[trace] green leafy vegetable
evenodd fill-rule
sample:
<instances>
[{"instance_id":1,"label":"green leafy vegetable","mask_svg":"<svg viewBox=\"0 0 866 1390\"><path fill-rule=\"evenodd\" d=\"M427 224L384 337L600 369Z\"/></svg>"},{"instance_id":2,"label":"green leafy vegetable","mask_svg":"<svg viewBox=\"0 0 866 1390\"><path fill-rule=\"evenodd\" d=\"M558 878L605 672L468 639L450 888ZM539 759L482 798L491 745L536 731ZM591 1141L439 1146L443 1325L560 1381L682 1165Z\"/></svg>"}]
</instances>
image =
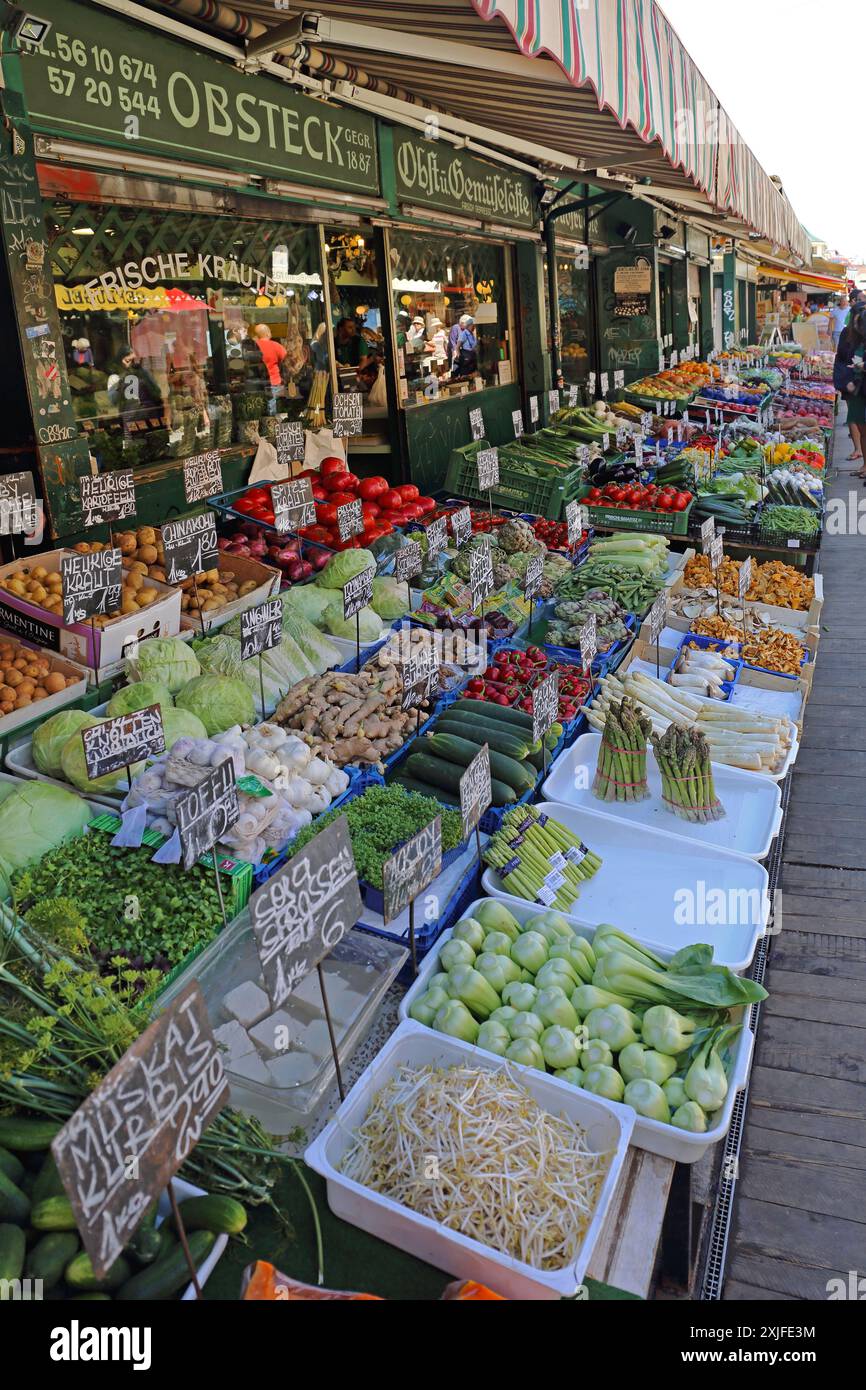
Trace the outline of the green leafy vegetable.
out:
<instances>
[{"instance_id":1,"label":"green leafy vegetable","mask_svg":"<svg viewBox=\"0 0 866 1390\"><path fill-rule=\"evenodd\" d=\"M177 696L177 708L187 710L196 716L204 726L208 736L223 732L235 725L253 725L256 720L256 713L251 691L245 683L227 676L208 673L199 676L190 681Z\"/></svg>"},{"instance_id":2,"label":"green leafy vegetable","mask_svg":"<svg viewBox=\"0 0 866 1390\"><path fill-rule=\"evenodd\" d=\"M125 661L125 673L131 681L154 681L166 687L172 696L177 694L187 682L197 676L200 671L199 663L189 644L179 638L163 638L155 637L140 642L136 654Z\"/></svg>"},{"instance_id":3,"label":"green leafy vegetable","mask_svg":"<svg viewBox=\"0 0 866 1390\"><path fill-rule=\"evenodd\" d=\"M35 766L44 775L60 779L64 777L61 759L63 749L72 736L83 728L91 727L100 722L99 718L84 710L70 709L60 711L47 719L34 732L32 743L32 753Z\"/></svg>"}]
</instances>

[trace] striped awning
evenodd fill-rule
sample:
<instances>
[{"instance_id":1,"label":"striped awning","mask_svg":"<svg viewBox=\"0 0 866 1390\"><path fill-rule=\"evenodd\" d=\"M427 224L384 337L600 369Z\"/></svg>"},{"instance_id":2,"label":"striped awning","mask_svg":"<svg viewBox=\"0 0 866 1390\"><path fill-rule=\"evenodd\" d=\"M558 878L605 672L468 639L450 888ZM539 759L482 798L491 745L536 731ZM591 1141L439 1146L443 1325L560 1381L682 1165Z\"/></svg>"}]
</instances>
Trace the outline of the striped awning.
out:
<instances>
[{"instance_id":1,"label":"striped awning","mask_svg":"<svg viewBox=\"0 0 866 1390\"><path fill-rule=\"evenodd\" d=\"M423 0L312 0L308 8L326 19L322 40L282 44L271 56L320 77L447 114L466 125L500 133L499 148L524 159L536 149L535 163L552 167L556 151L581 164L591 183L605 174L633 178L643 192L706 220L726 234L744 238L757 231L784 254L808 263L812 245L784 195L752 154L654 0ZM237 39L252 39L283 23L299 7L276 8L273 0L160 0L159 7Z\"/></svg>"},{"instance_id":2,"label":"striped awning","mask_svg":"<svg viewBox=\"0 0 866 1390\"><path fill-rule=\"evenodd\" d=\"M819 275L791 267L781 267L773 265L759 264L758 269L759 276L787 282L793 282L806 287L825 291L829 293L845 293L847 289L847 282L845 278L841 278Z\"/></svg>"}]
</instances>

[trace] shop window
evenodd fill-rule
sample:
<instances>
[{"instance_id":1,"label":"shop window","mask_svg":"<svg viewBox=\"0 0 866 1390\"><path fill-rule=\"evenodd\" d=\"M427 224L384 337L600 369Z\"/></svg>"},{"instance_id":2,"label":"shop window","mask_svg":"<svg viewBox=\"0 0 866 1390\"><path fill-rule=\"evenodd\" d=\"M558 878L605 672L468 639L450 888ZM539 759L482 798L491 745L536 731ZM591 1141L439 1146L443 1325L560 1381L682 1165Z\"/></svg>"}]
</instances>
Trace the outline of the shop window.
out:
<instances>
[{"instance_id":1,"label":"shop window","mask_svg":"<svg viewBox=\"0 0 866 1390\"><path fill-rule=\"evenodd\" d=\"M323 423L329 377L324 298L316 229L296 224L54 201L46 204L46 226L69 383L78 426L102 468L135 466L176 459L236 443L256 447L261 434L273 441L279 418L302 418L309 426Z\"/></svg>"},{"instance_id":2,"label":"shop window","mask_svg":"<svg viewBox=\"0 0 866 1390\"><path fill-rule=\"evenodd\" d=\"M509 347L509 296L504 245L397 230L390 237L392 308L398 357L398 377L401 400L409 407L442 396L450 396L510 382L513 368Z\"/></svg>"},{"instance_id":3,"label":"shop window","mask_svg":"<svg viewBox=\"0 0 866 1390\"><path fill-rule=\"evenodd\" d=\"M373 228L363 224L359 229L331 228L326 230L325 252L329 286L338 390L342 392L361 392L363 399L364 435L384 432L388 414L386 382L386 347L383 325L384 308L378 280Z\"/></svg>"},{"instance_id":4,"label":"shop window","mask_svg":"<svg viewBox=\"0 0 866 1390\"><path fill-rule=\"evenodd\" d=\"M584 248L583 253L563 248L557 251L556 260L559 316L561 341L560 364L563 381L567 384L581 384L585 382L591 369L589 261Z\"/></svg>"}]
</instances>

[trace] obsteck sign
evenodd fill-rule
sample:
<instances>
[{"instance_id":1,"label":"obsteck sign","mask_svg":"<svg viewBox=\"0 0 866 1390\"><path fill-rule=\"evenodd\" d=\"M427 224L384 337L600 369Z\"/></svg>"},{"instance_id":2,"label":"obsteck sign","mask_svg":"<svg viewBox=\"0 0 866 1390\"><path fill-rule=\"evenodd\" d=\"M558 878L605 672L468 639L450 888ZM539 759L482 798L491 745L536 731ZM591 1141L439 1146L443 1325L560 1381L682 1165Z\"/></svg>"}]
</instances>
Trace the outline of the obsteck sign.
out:
<instances>
[{"instance_id":1,"label":"obsteck sign","mask_svg":"<svg viewBox=\"0 0 866 1390\"><path fill-rule=\"evenodd\" d=\"M559 706L559 674L555 670L532 691L533 713L533 742L536 743L543 739L557 718Z\"/></svg>"},{"instance_id":2,"label":"obsteck sign","mask_svg":"<svg viewBox=\"0 0 866 1390\"><path fill-rule=\"evenodd\" d=\"M243 611L240 616L241 642L241 661L247 660L279 645L282 638L282 623L283 611L281 601L277 598L269 600Z\"/></svg>"},{"instance_id":3,"label":"obsteck sign","mask_svg":"<svg viewBox=\"0 0 866 1390\"><path fill-rule=\"evenodd\" d=\"M468 765L460 780L460 801L464 838L468 836L492 802L491 776L489 756L489 748L486 743Z\"/></svg>"},{"instance_id":4,"label":"obsteck sign","mask_svg":"<svg viewBox=\"0 0 866 1390\"><path fill-rule=\"evenodd\" d=\"M81 622L92 616L115 612L120 606L122 582L122 552L116 548L85 554L62 555L61 559L63 622L69 624Z\"/></svg>"},{"instance_id":5,"label":"obsteck sign","mask_svg":"<svg viewBox=\"0 0 866 1390\"><path fill-rule=\"evenodd\" d=\"M372 565L349 579L344 586L343 593L344 618L348 619L370 604L373 596L373 580L375 576L375 566Z\"/></svg>"},{"instance_id":6,"label":"obsteck sign","mask_svg":"<svg viewBox=\"0 0 866 1390\"><path fill-rule=\"evenodd\" d=\"M97 1278L103 1277L128 1242L150 1204L161 1194L209 1125L228 1102L229 1090L220 1050L215 1041L199 986L193 980L141 1035L70 1118L51 1143L52 1153Z\"/></svg>"},{"instance_id":7,"label":"obsteck sign","mask_svg":"<svg viewBox=\"0 0 866 1390\"><path fill-rule=\"evenodd\" d=\"M209 851L229 828L237 822L240 815L232 759L228 758L222 762L202 781L176 801L177 827L180 839L184 869L190 869L201 856Z\"/></svg>"},{"instance_id":8,"label":"obsteck sign","mask_svg":"<svg viewBox=\"0 0 866 1390\"><path fill-rule=\"evenodd\" d=\"M330 952L361 917L363 909L346 817L340 816L295 853L284 867L252 895L249 904L251 924L269 997L278 1008L307 974Z\"/></svg>"},{"instance_id":9,"label":"obsteck sign","mask_svg":"<svg viewBox=\"0 0 866 1390\"><path fill-rule=\"evenodd\" d=\"M218 567L219 556L214 515L209 511L186 518L164 523L161 529L165 558L165 566L168 584L175 584L201 573Z\"/></svg>"},{"instance_id":10,"label":"obsteck sign","mask_svg":"<svg viewBox=\"0 0 866 1390\"><path fill-rule=\"evenodd\" d=\"M192 504L223 492L223 484L219 450L214 450L203 454L191 457L185 460L183 466L185 496L187 504Z\"/></svg>"},{"instance_id":11,"label":"obsteck sign","mask_svg":"<svg viewBox=\"0 0 866 1390\"><path fill-rule=\"evenodd\" d=\"M85 764L88 777L94 779L117 771L148 758L157 756L165 751L165 740L160 705L154 704L141 710L114 718L82 730Z\"/></svg>"},{"instance_id":12,"label":"obsteck sign","mask_svg":"<svg viewBox=\"0 0 866 1390\"><path fill-rule=\"evenodd\" d=\"M436 816L434 820L396 850L383 864L384 907L383 919L386 924L395 919L440 874L442 857L441 840L441 816Z\"/></svg>"},{"instance_id":13,"label":"obsteck sign","mask_svg":"<svg viewBox=\"0 0 866 1390\"><path fill-rule=\"evenodd\" d=\"M82 474L79 479L80 494L85 528L124 519L135 514L136 504L133 470L129 469L96 474Z\"/></svg>"}]
</instances>

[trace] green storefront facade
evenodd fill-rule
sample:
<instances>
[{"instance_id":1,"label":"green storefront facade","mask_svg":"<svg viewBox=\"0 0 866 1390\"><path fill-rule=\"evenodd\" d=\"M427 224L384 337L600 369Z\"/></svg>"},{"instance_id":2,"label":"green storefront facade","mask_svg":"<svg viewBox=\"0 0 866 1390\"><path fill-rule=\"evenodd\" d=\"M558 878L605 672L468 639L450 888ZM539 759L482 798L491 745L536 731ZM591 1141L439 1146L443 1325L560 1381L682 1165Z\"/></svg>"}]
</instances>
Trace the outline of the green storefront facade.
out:
<instances>
[{"instance_id":1,"label":"green storefront facade","mask_svg":"<svg viewBox=\"0 0 866 1390\"><path fill-rule=\"evenodd\" d=\"M709 248L681 224L665 241L657 211L646 203L577 185L562 194L554 239L543 237L546 210L536 178L519 167L483 158L429 128L409 129L307 93L265 72L244 72L228 60L86 4L46 0L39 11L53 25L42 45L4 58L1 217L6 275L0 305L20 346L19 368L10 352L9 377L21 372L30 409L7 419L6 468L32 467L41 485L52 535L71 539L82 532L78 477L94 468L133 467L139 522L157 522L186 509L182 460L218 451L225 491L242 486L262 441L274 445L280 419L300 419L314 432L327 423L334 391L364 390L363 435L347 442L351 469L414 481L427 493L442 487L451 449L471 438L470 410L481 407L485 435L494 445L513 437L515 410L529 420L532 395L544 419L552 385L620 371L627 382L658 368L661 352L712 345ZM565 321L584 344L571 353L560 330ZM476 320L469 342L460 339L460 315ZM551 302L550 248L560 277Z\"/></svg>"}]
</instances>

